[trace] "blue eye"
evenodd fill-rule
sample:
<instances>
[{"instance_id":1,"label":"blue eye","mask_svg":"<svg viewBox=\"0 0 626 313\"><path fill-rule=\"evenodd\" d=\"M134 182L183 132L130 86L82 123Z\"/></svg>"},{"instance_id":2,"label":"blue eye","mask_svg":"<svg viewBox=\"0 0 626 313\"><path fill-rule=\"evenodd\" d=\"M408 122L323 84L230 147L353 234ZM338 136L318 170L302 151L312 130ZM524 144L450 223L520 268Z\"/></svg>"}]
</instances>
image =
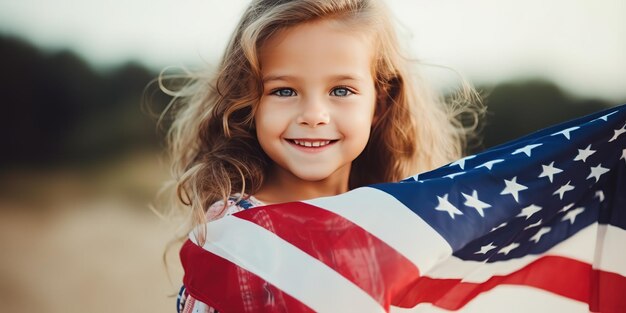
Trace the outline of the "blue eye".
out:
<instances>
[{"instance_id":1,"label":"blue eye","mask_svg":"<svg viewBox=\"0 0 626 313\"><path fill-rule=\"evenodd\" d=\"M344 87L339 87L337 88L336 88L331 91L331 95L339 97L345 97L351 94L353 94L353 92L348 89Z\"/></svg>"},{"instance_id":2,"label":"blue eye","mask_svg":"<svg viewBox=\"0 0 626 313\"><path fill-rule=\"evenodd\" d=\"M296 94L295 90L294 90L290 88L278 88L280 89L276 89L271 92L271 95L273 95L281 97L288 97L295 96Z\"/></svg>"}]
</instances>

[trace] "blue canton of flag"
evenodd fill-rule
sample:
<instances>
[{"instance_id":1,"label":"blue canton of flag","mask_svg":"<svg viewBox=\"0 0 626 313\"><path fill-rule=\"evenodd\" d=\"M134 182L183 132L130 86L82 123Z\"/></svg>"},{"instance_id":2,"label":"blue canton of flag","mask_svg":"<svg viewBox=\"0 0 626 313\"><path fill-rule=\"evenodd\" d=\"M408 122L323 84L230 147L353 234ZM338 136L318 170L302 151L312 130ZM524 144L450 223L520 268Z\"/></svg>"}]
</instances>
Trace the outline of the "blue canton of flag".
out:
<instances>
[{"instance_id":1,"label":"blue canton of flag","mask_svg":"<svg viewBox=\"0 0 626 313\"><path fill-rule=\"evenodd\" d=\"M414 176L403 181L409 185L385 184L373 186L391 194L411 208L439 232L451 245L456 255L464 259L492 262L520 257L525 255L542 253L594 222L607 223L626 229L626 218L620 216L626 213L622 210L610 210L614 205L626 207L624 196L626 189L622 182L620 188L616 185L617 174L623 176L626 163L626 137L625 106L607 112L603 112L537 132L508 144L496 147L478 155L468 156L436 170Z\"/></svg>"}]
</instances>

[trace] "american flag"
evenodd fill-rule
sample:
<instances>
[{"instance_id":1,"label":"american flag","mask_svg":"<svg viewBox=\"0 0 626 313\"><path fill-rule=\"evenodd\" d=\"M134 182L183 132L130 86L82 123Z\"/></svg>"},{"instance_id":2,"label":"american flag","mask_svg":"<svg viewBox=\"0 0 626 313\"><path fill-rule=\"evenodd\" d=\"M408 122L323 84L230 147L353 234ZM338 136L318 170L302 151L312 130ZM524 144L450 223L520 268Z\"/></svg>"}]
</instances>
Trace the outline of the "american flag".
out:
<instances>
[{"instance_id":1,"label":"american flag","mask_svg":"<svg viewBox=\"0 0 626 313\"><path fill-rule=\"evenodd\" d=\"M451 311L474 312L626 312L626 109L624 105L543 130L517 140L459 160L432 171L419 174L401 181L359 188L338 196L253 208L206 224L207 240L203 246L198 245L193 231L180 253L185 272L184 282L190 295L224 312L447 312Z\"/></svg>"}]
</instances>

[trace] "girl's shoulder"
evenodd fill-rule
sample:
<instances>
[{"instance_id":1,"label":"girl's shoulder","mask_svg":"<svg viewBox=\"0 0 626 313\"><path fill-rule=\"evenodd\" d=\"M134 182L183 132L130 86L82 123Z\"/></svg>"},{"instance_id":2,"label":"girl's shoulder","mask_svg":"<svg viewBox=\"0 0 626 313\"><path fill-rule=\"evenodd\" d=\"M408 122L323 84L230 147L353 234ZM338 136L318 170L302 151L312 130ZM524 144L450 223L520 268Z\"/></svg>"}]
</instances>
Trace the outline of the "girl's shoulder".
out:
<instances>
[{"instance_id":1,"label":"girl's shoulder","mask_svg":"<svg viewBox=\"0 0 626 313\"><path fill-rule=\"evenodd\" d=\"M253 207L265 205L257 199L250 195L242 195L238 193L230 196L225 205L223 200L218 201L213 204L207 209L206 216L208 220L213 220L245 210Z\"/></svg>"}]
</instances>

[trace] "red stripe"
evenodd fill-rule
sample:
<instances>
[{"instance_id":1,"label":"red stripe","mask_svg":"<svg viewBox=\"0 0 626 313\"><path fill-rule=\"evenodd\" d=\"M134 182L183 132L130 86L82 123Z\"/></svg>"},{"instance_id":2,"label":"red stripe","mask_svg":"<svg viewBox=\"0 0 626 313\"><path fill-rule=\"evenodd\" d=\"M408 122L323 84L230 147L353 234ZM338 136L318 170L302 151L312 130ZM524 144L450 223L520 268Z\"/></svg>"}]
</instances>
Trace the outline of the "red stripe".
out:
<instances>
[{"instance_id":1,"label":"red stripe","mask_svg":"<svg viewBox=\"0 0 626 313\"><path fill-rule=\"evenodd\" d=\"M529 264L523 268L506 276L493 276L488 281L481 283L462 282L461 279L436 279L428 277L422 277L417 281L406 299L411 301L403 304L412 307L420 303L431 303L436 306L450 310L457 310L461 308L480 294L488 291L502 284L532 286L575 300L590 304L590 310L597 312L617 313L626 311L626 278L618 274L596 270L592 270L589 264L572 259L556 256L545 256Z\"/></svg>"},{"instance_id":2,"label":"red stripe","mask_svg":"<svg viewBox=\"0 0 626 313\"><path fill-rule=\"evenodd\" d=\"M185 272L183 281L190 295L216 309L221 312L314 312L312 310L294 298L252 273L239 267L227 260L213 254L198 246L188 239L183 245L180 252L180 256Z\"/></svg>"},{"instance_id":3,"label":"red stripe","mask_svg":"<svg viewBox=\"0 0 626 313\"><path fill-rule=\"evenodd\" d=\"M615 273L594 269L591 274L592 286L593 286L589 302L591 311L596 312L605 312L609 313L618 312L626 312L626 277L620 275Z\"/></svg>"},{"instance_id":4,"label":"red stripe","mask_svg":"<svg viewBox=\"0 0 626 313\"><path fill-rule=\"evenodd\" d=\"M301 202L295 202L287 204L265 206L262 210L252 209L237 213L233 216L250 221L274 233L325 264L362 289L388 310L390 304L398 306L403 303L403 299L409 287L419 276L419 271L415 265L391 247L359 226L332 212ZM381 214L385 214L384 208L380 209Z\"/></svg>"}]
</instances>

